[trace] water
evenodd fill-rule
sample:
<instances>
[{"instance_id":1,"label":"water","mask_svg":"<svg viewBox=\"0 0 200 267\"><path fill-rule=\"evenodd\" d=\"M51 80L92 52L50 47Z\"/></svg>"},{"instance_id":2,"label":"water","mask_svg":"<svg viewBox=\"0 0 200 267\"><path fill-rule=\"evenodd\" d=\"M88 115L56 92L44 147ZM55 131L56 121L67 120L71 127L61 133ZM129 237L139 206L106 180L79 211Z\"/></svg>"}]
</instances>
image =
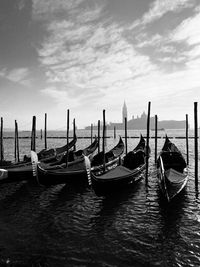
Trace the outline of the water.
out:
<instances>
[{"instance_id":1,"label":"water","mask_svg":"<svg viewBox=\"0 0 200 267\"><path fill-rule=\"evenodd\" d=\"M146 188L144 179L137 184L106 196L97 196L92 188L78 186L70 187L66 185L60 185L49 187L43 187L31 182L24 182L0 185L0 266L104 266L108 267L123 266L200 266L200 200L194 185L194 139L189 139L190 157L190 179L186 188L172 203L167 204L162 197L158 188L156 176L156 169L154 163L154 139L149 139L152 152L149 164L149 186ZM7 139L4 144L7 159L13 159L13 140ZM20 154L29 153L30 140L20 139ZM48 139L48 146L63 145L65 141L61 139ZM173 139L179 148L185 153L185 139ZM90 143L90 139L78 139L77 147L84 147ZM140 140L129 138L128 143L128 149L133 148ZM169 131L168 136L184 136L184 131ZM119 141L109 137L107 141L107 148L111 147ZM37 139L37 149L42 148L44 140ZM158 141L158 152L164 141L161 137ZM129 135L139 135L139 132L130 132ZM160 133L163 137L166 133Z\"/></svg>"}]
</instances>

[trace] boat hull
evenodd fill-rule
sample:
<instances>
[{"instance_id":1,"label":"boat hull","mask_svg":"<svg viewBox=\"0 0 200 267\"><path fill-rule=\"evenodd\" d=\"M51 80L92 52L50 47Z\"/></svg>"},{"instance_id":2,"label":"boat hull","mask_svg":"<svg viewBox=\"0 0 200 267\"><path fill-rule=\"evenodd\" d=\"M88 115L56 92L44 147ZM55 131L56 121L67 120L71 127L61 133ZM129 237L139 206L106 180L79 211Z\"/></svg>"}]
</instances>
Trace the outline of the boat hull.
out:
<instances>
[{"instance_id":1,"label":"boat hull","mask_svg":"<svg viewBox=\"0 0 200 267\"><path fill-rule=\"evenodd\" d=\"M0 183L7 183L20 181L24 180L28 180L33 179L32 163L28 163L20 166L16 166L10 167L6 169L2 168L0 170Z\"/></svg>"},{"instance_id":2,"label":"boat hull","mask_svg":"<svg viewBox=\"0 0 200 267\"><path fill-rule=\"evenodd\" d=\"M162 172L159 168L158 172L158 176L159 186L163 194L168 201L170 201L184 189L188 181L188 174L186 169L184 173L177 172L176 170L175 170L171 168L169 169L163 173Z\"/></svg>"},{"instance_id":3,"label":"boat hull","mask_svg":"<svg viewBox=\"0 0 200 267\"><path fill-rule=\"evenodd\" d=\"M85 184L89 182L88 179L90 178L89 174L90 164L88 157L84 156L83 156L75 161L71 162L66 167L66 164L49 167L48 167L43 163L39 163L37 166L37 173L36 177L38 181L39 184L47 186L55 185L60 184Z\"/></svg>"},{"instance_id":4,"label":"boat hull","mask_svg":"<svg viewBox=\"0 0 200 267\"><path fill-rule=\"evenodd\" d=\"M99 195L100 192L110 192L124 188L139 181L144 177L143 172L145 168L145 165L140 166L137 168L133 170L131 170L123 166L120 165L110 170L102 175L95 175L95 173L91 172L92 187L93 187L96 193L97 191Z\"/></svg>"},{"instance_id":5,"label":"boat hull","mask_svg":"<svg viewBox=\"0 0 200 267\"><path fill-rule=\"evenodd\" d=\"M186 185L188 180L188 171L186 162L180 151L176 146L176 145L169 140L167 136L166 137L165 142L158 158L157 163L157 174L159 186L164 196L167 200L169 202L184 189Z\"/></svg>"},{"instance_id":6,"label":"boat hull","mask_svg":"<svg viewBox=\"0 0 200 267\"><path fill-rule=\"evenodd\" d=\"M109 167L105 165L105 168L99 170L95 169L91 171L91 177L93 188L97 191L112 191L126 187L128 185L133 184L137 182L143 178L143 172L146 166L146 162L145 159L146 155L145 146L145 139L141 136L140 140L138 144L133 150L128 153L120 160L118 160L118 164L116 163ZM148 148L148 154L150 151Z\"/></svg>"},{"instance_id":7,"label":"boat hull","mask_svg":"<svg viewBox=\"0 0 200 267\"><path fill-rule=\"evenodd\" d=\"M64 184L87 184L88 182L87 171L83 169L83 170L74 171L70 171L62 173L56 172L49 172L47 173L40 171L40 173L38 177L38 183L45 186L49 186L53 185Z\"/></svg>"}]
</instances>

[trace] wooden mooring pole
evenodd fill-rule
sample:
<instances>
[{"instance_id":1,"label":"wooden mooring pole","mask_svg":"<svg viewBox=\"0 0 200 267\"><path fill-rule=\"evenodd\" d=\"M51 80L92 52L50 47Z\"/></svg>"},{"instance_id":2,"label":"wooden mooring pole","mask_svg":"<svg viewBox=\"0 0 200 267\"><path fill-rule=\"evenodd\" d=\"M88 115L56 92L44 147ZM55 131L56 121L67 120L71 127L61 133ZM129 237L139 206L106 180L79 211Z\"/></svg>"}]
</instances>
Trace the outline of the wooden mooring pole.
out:
<instances>
[{"instance_id":1,"label":"wooden mooring pole","mask_svg":"<svg viewBox=\"0 0 200 267\"><path fill-rule=\"evenodd\" d=\"M3 161L4 159L4 155L3 140L3 119L1 116L1 122L0 137L0 160Z\"/></svg>"},{"instance_id":2,"label":"wooden mooring pole","mask_svg":"<svg viewBox=\"0 0 200 267\"><path fill-rule=\"evenodd\" d=\"M158 119L157 115L155 115L155 164L157 161L157 131Z\"/></svg>"},{"instance_id":3,"label":"wooden mooring pole","mask_svg":"<svg viewBox=\"0 0 200 267\"><path fill-rule=\"evenodd\" d=\"M76 128L75 117L73 120L73 136L75 139L76 133ZM74 152L76 149L76 144L74 144L74 148L73 146Z\"/></svg>"},{"instance_id":4,"label":"wooden mooring pole","mask_svg":"<svg viewBox=\"0 0 200 267\"><path fill-rule=\"evenodd\" d=\"M47 150L47 113L45 113L45 121L44 134L45 150L46 148Z\"/></svg>"},{"instance_id":5,"label":"wooden mooring pole","mask_svg":"<svg viewBox=\"0 0 200 267\"><path fill-rule=\"evenodd\" d=\"M148 184L148 172L149 158L148 154L149 148L149 138L150 122L150 114L151 102L148 102L148 109L147 124L147 130L146 145L146 175L145 179L146 177L145 181L146 179L146 184Z\"/></svg>"},{"instance_id":6,"label":"wooden mooring pole","mask_svg":"<svg viewBox=\"0 0 200 267\"><path fill-rule=\"evenodd\" d=\"M98 137L98 154L100 151L100 120L98 120L98 135L97 133Z\"/></svg>"},{"instance_id":7,"label":"wooden mooring pole","mask_svg":"<svg viewBox=\"0 0 200 267\"><path fill-rule=\"evenodd\" d=\"M18 129L18 125L16 119L15 121L15 148L14 152L15 156L15 162L19 162L19 144Z\"/></svg>"},{"instance_id":8,"label":"wooden mooring pole","mask_svg":"<svg viewBox=\"0 0 200 267\"><path fill-rule=\"evenodd\" d=\"M125 117L125 155L127 155L127 117Z\"/></svg>"},{"instance_id":9,"label":"wooden mooring pole","mask_svg":"<svg viewBox=\"0 0 200 267\"><path fill-rule=\"evenodd\" d=\"M104 140L105 144L105 148L107 145L107 126L105 121L105 137L104 135L105 142Z\"/></svg>"},{"instance_id":10,"label":"wooden mooring pole","mask_svg":"<svg viewBox=\"0 0 200 267\"><path fill-rule=\"evenodd\" d=\"M33 116L32 121L32 126L31 141L31 150L36 151L36 116Z\"/></svg>"},{"instance_id":11,"label":"wooden mooring pole","mask_svg":"<svg viewBox=\"0 0 200 267\"><path fill-rule=\"evenodd\" d=\"M69 108L67 111L67 148L66 163L67 168L68 167L68 163L69 149L68 150L69 142Z\"/></svg>"},{"instance_id":12,"label":"wooden mooring pole","mask_svg":"<svg viewBox=\"0 0 200 267\"><path fill-rule=\"evenodd\" d=\"M188 127L189 129L188 124L188 114L186 114L186 161L188 166L189 164L189 150L188 135Z\"/></svg>"},{"instance_id":13,"label":"wooden mooring pole","mask_svg":"<svg viewBox=\"0 0 200 267\"><path fill-rule=\"evenodd\" d=\"M195 158L195 186L198 191L198 114L197 116L198 110L197 112L198 107L198 103L196 102L194 102L194 142Z\"/></svg>"},{"instance_id":14,"label":"wooden mooring pole","mask_svg":"<svg viewBox=\"0 0 200 267\"><path fill-rule=\"evenodd\" d=\"M116 127L114 125L114 139L116 139Z\"/></svg>"},{"instance_id":15,"label":"wooden mooring pole","mask_svg":"<svg viewBox=\"0 0 200 267\"><path fill-rule=\"evenodd\" d=\"M91 124L91 145L93 141L93 124Z\"/></svg>"},{"instance_id":16,"label":"wooden mooring pole","mask_svg":"<svg viewBox=\"0 0 200 267\"><path fill-rule=\"evenodd\" d=\"M105 172L105 134L106 130L105 119L105 110L103 110L103 137L102 144L103 158L103 168Z\"/></svg>"}]
</instances>

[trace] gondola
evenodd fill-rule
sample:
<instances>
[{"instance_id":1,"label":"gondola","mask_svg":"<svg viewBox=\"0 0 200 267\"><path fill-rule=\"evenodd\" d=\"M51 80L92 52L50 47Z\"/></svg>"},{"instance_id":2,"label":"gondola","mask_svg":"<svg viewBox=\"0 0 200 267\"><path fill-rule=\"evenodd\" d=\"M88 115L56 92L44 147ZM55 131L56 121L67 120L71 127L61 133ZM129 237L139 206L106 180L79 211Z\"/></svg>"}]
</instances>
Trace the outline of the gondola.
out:
<instances>
[{"instance_id":1,"label":"gondola","mask_svg":"<svg viewBox=\"0 0 200 267\"><path fill-rule=\"evenodd\" d=\"M188 171L186 162L183 156L180 151L176 146L174 143L172 143L166 135L165 142L158 158L157 163L157 174L158 178L159 186L164 196L167 200L169 202L178 194L181 192L186 185L188 180Z\"/></svg>"},{"instance_id":2,"label":"gondola","mask_svg":"<svg viewBox=\"0 0 200 267\"><path fill-rule=\"evenodd\" d=\"M43 149L39 152L37 153L38 159L44 162L47 162L54 161L54 159L62 156L66 151L70 149L76 144L77 140L77 136L75 135L71 141L63 146L49 149ZM30 162L31 162L31 157L29 157L25 155L24 158L25 161Z\"/></svg>"},{"instance_id":3,"label":"gondola","mask_svg":"<svg viewBox=\"0 0 200 267\"><path fill-rule=\"evenodd\" d=\"M24 180L29 180L33 178L33 173L32 164L31 162L21 161L21 162L6 164L2 166L0 166L0 183L16 182ZM58 151L53 154L54 153L49 153L49 157L42 158L41 161L48 162L60 162L65 155L67 150L67 146L65 144L65 146L58 148L52 150ZM68 148L69 152L70 150L75 144L77 140L77 139L76 135L68 144Z\"/></svg>"},{"instance_id":4,"label":"gondola","mask_svg":"<svg viewBox=\"0 0 200 267\"><path fill-rule=\"evenodd\" d=\"M44 162L48 162L53 161L59 157L61 157L66 151L70 149L76 144L77 140L77 136L75 135L71 141L63 146L55 148L47 149L43 149L39 152L37 153L38 159ZM5 168L15 168L18 166L22 165L26 165L26 163L30 163L31 165L31 157L24 155L23 161L15 162L5 160L1 161L0 162L0 168L4 169Z\"/></svg>"},{"instance_id":5,"label":"gondola","mask_svg":"<svg viewBox=\"0 0 200 267\"><path fill-rule=\"evenodd\" d=\"M98 146L98 140L96 137L92 144L86 148L82 150L74 151L69 152L68 157L68 161L66 157L61 158L63 160L58 163L49 163L49 164L42 162L37 162L36 153L32 152L34 170L39 184L47 186L55 185L60 184L74 184L82 182L87 182L90 174L90 156L94 153Z\"/></svg>"},{"instance_id":6,"label":"gondola","mask_svg":"<svg viewBox=\"0 0 200 267\"><path fill-rule=\"evenodd\" d=\"M118 165L114 168L110 170L106 168L102 171L92 171L91 174L92 185L96 192L104 192L108 191L113 190L116 188L121 188L130 184L138 181L143 177L142 173L145 168L146 164L146 142L143 136L141 134L140 139L140 140L137 146L131 151L126 154L121 161L121 164ZM150 153L150 149L148 149L148 153Z\"/></svg>"},{"instance_id":7,"label":"gondola","mask_svg":"<svg viewBox=\"0 0 200 267\"><path fill-rule=\"evenodd\" d=\"M100 173L102 172L104 168L109 169L111 169L119 163L120 158L124 151L124 143L121 137L121 135L116 146L111 149L104 154L103 151L100 152L93 157L91 161L91 171L97 173L99 172Z\"/></svg>"}]
</instances>

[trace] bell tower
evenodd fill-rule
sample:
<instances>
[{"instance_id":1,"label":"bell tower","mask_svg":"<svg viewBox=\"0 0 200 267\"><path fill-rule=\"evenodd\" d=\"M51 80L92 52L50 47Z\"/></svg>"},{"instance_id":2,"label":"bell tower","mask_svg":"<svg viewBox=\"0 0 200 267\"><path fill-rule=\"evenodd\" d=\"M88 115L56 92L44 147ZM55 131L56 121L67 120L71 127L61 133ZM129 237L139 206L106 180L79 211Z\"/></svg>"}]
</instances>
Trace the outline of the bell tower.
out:
<instances>
[{"instance_id":1,"label":"bell tower","mask_svg":"<svg viewBox=\"0 0 200 267\"><path fill-rule=\"evenodd\" d=\"M125 101L124 102L122 110L122 123L125 123L125 117L126 117L128 121L127 114L127 107Z\"/></svg>"}]
</instances>

